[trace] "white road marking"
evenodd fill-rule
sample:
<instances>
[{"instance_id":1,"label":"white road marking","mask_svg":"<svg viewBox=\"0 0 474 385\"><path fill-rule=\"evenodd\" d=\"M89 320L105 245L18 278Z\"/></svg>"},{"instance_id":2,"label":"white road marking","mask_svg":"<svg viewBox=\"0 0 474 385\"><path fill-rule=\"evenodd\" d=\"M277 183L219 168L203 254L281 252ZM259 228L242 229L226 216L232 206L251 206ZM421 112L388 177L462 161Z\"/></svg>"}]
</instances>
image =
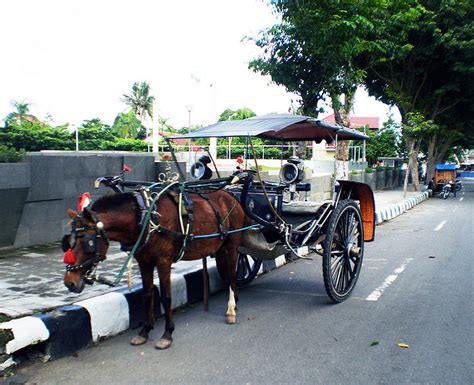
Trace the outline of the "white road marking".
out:
<instances>
[{"instance_id":1,"label":"white road marking","mask_svg":"<svg viewBox=\"0 0 474 385\"><path fill-rule=\"evenodd\" d=\"M461 203L464 199L464 197L461 197L459 200Z\"/></svg>"},{"instance_id":2,"label":"white road marking","mask_svg":"<svg viewBox=\"0 0 474 385\"><path fill-rule=\"evenodd\" d=\"M366 299L368 301L377 301L382 295L385 290L386 289L392 284L393 284L398 277L406 268L409 262L410 262L414 259L412 258L406 258L405 260L400 267L394 270L393 274L389 275L382 284L371 293Z\"/></svg>"},{"instance_id":3,"label":"white road marking","mask_svg":"<svg viewBox=\"0 0 474 385\"><path fill-rule=\"evenodd\" d=\"M446 220L442 221L434 230L434 231L438 231L442 229L443 227L447 222Z\"/></svg>"}]
</instances>

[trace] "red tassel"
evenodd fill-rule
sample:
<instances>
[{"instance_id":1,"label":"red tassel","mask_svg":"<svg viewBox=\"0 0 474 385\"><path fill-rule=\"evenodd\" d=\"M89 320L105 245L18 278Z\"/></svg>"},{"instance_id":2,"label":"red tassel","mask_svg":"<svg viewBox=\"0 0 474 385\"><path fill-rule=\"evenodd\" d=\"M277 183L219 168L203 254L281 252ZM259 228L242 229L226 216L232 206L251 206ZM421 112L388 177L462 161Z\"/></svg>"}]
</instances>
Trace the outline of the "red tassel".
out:
<instances>
[{"instance_id":1,"label":"red tassel","mask_svg":"<svg viewBox=\"0 0 474 385\"><path fill-rule=\"evenodd\" d=\"M64 260L63 260L65 264L74 264L76 261L76 257L73 252L72 249L68 249L64 254Z\"/></svg>"},{"instance_id":2,"label":"red tassel","mask_svg":"<svg viewBox=\"0 0 474 385\"><path fill-rule=\"evenodd\" d=\"M77 210L80 212L81 211L83 211L84 207L87 207L90 203L90 198L91 196L89 192L84 192L78 199L78 206Z\"/></svg>"}]
</instances>

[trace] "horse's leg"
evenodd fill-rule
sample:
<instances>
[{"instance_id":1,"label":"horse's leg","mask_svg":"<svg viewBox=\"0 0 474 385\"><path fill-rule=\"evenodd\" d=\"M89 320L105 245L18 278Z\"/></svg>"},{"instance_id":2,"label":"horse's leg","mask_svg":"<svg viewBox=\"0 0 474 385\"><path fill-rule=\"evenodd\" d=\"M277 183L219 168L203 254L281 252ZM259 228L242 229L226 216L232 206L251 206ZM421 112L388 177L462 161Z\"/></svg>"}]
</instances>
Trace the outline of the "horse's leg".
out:
<instances>
[{"instance_id":1,"label":"horse's leg","mask_svg":"<svg viewBox=\"0 0 474 385\"><path fill-rule=\"evenodd\" d=\"M238 300L238 289L236 283L236 273L237 255L238 243L230 241L228 242L216 252L216 261L217 267L221 276L229 286L229 296L226 315L226 321L228 324L232 324L236 323L236 303Z\"/></svg>"},{"instance_id":2,"label":"horse's leg","mask_svg":"<svg viewBox=\"0 0 474 385\"><path fill-rule=\"evenodd\" d=\"M172 335L175 327L174 322L172 317L171 290L171 260L160 260L157 266L159 275L160 285L161 302L164 309L166 322L165 327L165 332L155 346L158 349L165 349L171 346L172 340L173 342Z\"/></svg>"},{"instance_id":3,"label":"horse's leg","mask_svg":"<svg viewBox=\"0 0 474 385\"><path fill-rule=\"evenodd\" d=\"M142 328L140 332L136 336L132 338L131 343L133 345L141 345L147 341L149 332L153 329L154 323L154 285L153 280L154 266L150 264L143 263L139 263L140 272L142 279L143 292L144 300L144 323Z\"/></svg>"}]
</instances>

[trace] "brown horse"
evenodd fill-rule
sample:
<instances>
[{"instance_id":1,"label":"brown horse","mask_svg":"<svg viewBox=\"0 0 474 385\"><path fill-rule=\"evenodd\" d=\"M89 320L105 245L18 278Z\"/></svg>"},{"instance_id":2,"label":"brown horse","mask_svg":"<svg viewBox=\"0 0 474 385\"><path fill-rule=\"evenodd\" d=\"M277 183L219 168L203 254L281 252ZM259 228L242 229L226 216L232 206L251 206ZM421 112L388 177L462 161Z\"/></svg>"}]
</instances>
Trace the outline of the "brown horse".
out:
<instances>
[{"instance_id":1,"label":"brown horse","mask_svg":"<svg viewBox=\"0 0 474 385\"><path fill-rule=\"evenodd\" d=\"M133 246L139 237L140 208L133 193L122 193L100 197L90 208L78 213L69 209L68 214L73 220L71 234L74 238L74 243L66 254L73 257L66 269L64 283L70 291L79 293L83 290L86 276L101 261L105 259L109 240L117 241L126 246ZM232 324L236 322L236 303L238 296L236 277L237 252L242 235L241 231L226 234L227 231L243 228L245 221L245 215L241 206L234 196L224 190L206 193L207 199L197 194L188 194L193 203L194 219L191 230L193 235L215 234L224 229L224 235L205 239L195 239L191 241L184 254L183 260L197 260L210 255L215 255L218 271L229 286L229 298L226 316L227 323ZM171 296L171 267L173 260L182 250L183 237L177 236L181 231L179 212L177 204L168 194L163 194L158 200L156 204L160 227L169 231L155 231L139 249L135 256L141 273L145 306L145 315L143 328L131 341L132 346L145 343L154 324L154 286L153 282L154 268L158 270L161 302L165 312L165 331L155 347L159 349L168 348L172 342L172 335L175 325L172 317ZM220 227L218 215L222 218Z\"/></svg>"}]
</instances>

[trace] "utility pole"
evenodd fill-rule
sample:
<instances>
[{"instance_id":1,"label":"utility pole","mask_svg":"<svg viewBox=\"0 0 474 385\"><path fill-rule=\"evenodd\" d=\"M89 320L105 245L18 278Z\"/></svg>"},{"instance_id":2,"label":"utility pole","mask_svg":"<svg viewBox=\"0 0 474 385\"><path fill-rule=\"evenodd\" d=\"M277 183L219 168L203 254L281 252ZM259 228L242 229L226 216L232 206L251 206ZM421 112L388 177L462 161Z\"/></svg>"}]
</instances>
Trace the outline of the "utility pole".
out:
<instances>
[{"instance_id":1,"label":"utility pole","mask_svg":"<svg viewBox=\"0 0 474 385\"><path fill-rule=\"evenodd\" d=\"M74 125L73 127L75 127L75 136L76 152L80 151L79 150L79 136L78 127Z\"/></svg>"}]
</instances>

